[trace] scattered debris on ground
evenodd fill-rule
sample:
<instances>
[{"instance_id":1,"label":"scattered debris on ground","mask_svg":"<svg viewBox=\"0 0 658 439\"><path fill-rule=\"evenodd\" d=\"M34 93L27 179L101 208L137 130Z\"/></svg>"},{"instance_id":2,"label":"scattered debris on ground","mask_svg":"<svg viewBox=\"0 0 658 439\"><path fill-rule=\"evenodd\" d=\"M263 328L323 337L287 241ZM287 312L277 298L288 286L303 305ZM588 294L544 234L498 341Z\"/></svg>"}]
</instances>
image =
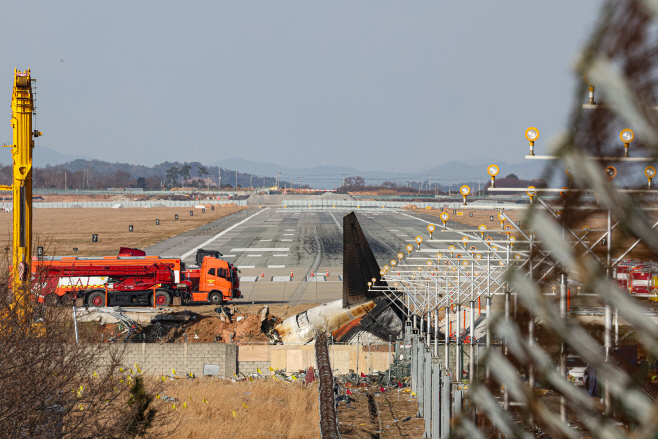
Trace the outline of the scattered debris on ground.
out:
<instances>
[{"instance_id":1,"label":"scattered debris on ground","mask_svg":"<svg viewBox=\"0 0 658 439\"><path fill-rule=\"evenodd\" d=\"M269 334L276 325L280 323L283 319L314 306L314 304L299 306L280 305L274 306L249 304L245 305L232 304L218 307L205 306L188 309L177 309L171 312L157 313L150 318L150 322L144 321L138 326L130 337L130 341L137 342L144 341L148 342L177 343L185 342L192 343L210 343L217 342L228 343L255 342L266 343L270 342ZM104 323L101 320L98 337L104 342L113 341L122 341L126 334L125 324L119 323Z\"/></svg>"},{"instance_id":2,"label":"scattered debris on ground","mask_svg":"<svg viewBox=\"0 0 658 439\"><path fill-rule=\"evenodd\" d=\"M412 438L422 438L424 431L424 419L416 417L417 411L417 399L411 395L410 387L383 387L378 385L372 386L368 385L364 387L358 386L339 387L337 400L339 427L342 438L395 438L399 437Z\"/></svg>"}]
</instances>

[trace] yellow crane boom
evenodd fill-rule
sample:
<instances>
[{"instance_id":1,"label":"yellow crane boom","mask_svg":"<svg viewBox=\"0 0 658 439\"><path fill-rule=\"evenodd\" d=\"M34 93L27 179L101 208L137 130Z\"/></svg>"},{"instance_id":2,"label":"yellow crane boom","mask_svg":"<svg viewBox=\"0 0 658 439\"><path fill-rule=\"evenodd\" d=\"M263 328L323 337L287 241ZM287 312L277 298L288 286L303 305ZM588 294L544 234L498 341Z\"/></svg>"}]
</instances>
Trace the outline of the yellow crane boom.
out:
<instances>
[{"instance_id":1,"label":"yellow crane boom","mask_svg":"<svg viewBox=\"0 0 658 439\"><path fill-rule=\"evenodd\" d=\"M6 190L11 189L13 193L13 288L16 300L27 306L29 301L28 290L31 273L30 267L32 252L32 150L34 146L33 137L39 137L42 133L32 129L32 117L34 109L34 100L30 70L20 71L16 69L14 73L14 78L11 107L12 111L11 125L13 129L12 155L13 159L13 183L11 187L4 186L0 188Z\"/></svg>"}]
</instances>

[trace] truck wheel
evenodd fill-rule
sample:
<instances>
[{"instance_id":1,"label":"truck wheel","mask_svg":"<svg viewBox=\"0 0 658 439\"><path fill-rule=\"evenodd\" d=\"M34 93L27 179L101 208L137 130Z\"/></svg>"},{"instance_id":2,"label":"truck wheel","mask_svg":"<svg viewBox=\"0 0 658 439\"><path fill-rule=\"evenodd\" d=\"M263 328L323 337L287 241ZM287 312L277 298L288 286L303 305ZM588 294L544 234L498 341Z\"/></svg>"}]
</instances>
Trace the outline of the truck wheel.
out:
<instances>
[{"instance_id":1,"label":"truck wheel","mask_svg":"<svg viewBox=\"0 0 658 439\"><path fill-rule=\"evenodd\" d=\"M101 307L105 306L105 293L100 291L93 291L87 298L87 303L89 306L96 307Z\"/></svg>"},{"instance_id":2,"label":"truck wheel","mask_svg":"<svg viewBox=\"0 0 658 439\"><path fill-rule=\"evenodd\" d=\"M155 297L155 304L159 307L166 306L170 305L171 301L171 297L169 293L163 290L156 290ZM153 295L150 295L150 305L153 306Z\"/></svg>"},{"instance_id":3,"label":"truck wheel","mask_svg":"<svg viewBox=\"0 0 658 439\"><path fill-rule=\"evenodd\" d=\"M222 305L224 302L223 298L223 294L220 292L214 291L209 294L208 299L209 302L214 305Z\"/></svg>"}]
</instances>

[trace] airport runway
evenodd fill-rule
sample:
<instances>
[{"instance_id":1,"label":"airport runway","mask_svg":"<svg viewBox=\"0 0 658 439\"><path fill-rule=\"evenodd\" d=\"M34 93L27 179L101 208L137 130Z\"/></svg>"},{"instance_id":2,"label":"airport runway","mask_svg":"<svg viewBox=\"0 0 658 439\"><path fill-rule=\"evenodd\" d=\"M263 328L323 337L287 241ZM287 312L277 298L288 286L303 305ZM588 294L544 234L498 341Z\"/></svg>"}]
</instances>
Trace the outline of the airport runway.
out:
<instances>
[{"instance_id":1,"label":"airport runway","mask_svg":"<svg viewBox=\"0 0 658 439\"><path fill-rule=\"evenodd\" d=\"M343 216L350 212L338 210L312 210L272 207L260 209L250 209L164 241L146 249L147 254L165 256L182 256L186 263L193 263L197 248L219 251L241 271L241 289L246 301L279 303L325 302L342 298L342 236ZM436 224L437 217L394 210L363 210L356 211L360 224L380 265L389 264L398 252L407 253L404 246L411 244L415 245L414 238L419 235L423 237L422 252L434 255L438 249L448 247L439 240L460 238L459 234L451 232L441 233L439 224L434 235L434 241L430 241L426 227L429 222ZM447 226L458 229L467 227L450 221ZM322 275L311 277L311 272ZM411 256L419 256L415 251Z\"/></svg>"}]
</instances>

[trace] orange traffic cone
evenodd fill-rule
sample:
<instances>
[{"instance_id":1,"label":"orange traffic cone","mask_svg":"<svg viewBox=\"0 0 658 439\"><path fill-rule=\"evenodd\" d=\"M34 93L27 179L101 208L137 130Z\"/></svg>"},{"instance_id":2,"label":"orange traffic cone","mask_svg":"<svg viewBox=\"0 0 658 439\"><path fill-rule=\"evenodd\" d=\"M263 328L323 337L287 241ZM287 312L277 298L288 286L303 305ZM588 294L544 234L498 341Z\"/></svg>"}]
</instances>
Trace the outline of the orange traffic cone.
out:
<instances>
[{"instance_id":1,"label":"orange traffic cone","mask_svg":"<svg viewBox=\"0 0 658 439\"><path fill-rule=\"evenodd\" d=\"M312 269L311 271L311 273L310 277L314 277L314 273Z\"/></svg>"},{"instance_id":2,"label":"orange traffic cone","mask_svg":"<svg viewBox=\"0 0 658 439\"><path fill-rule=\"evenodd\" d=\"M264 277L264 268L261 273L260 277Z\"/></svg>"},{"instance_id":3,"label":"orange traffic cone","mask_svg":"<svg viewBox=\"0 0 658 439\"><path fill-rule=\"evenodd\" d=\"M291 275L290 276L291 278L294 277L293 270L291 270Z\"/></svg>"},{"instance_id":4,"label":"orange traffic cone","mask_svg":"<svg viewBox=\"0 0 658 439\"><path fill-rule=\"evenodd\" d=\"M326 276L328 277L329 276L329 272L327 269Z\"/></svg>"}]
</instances>

